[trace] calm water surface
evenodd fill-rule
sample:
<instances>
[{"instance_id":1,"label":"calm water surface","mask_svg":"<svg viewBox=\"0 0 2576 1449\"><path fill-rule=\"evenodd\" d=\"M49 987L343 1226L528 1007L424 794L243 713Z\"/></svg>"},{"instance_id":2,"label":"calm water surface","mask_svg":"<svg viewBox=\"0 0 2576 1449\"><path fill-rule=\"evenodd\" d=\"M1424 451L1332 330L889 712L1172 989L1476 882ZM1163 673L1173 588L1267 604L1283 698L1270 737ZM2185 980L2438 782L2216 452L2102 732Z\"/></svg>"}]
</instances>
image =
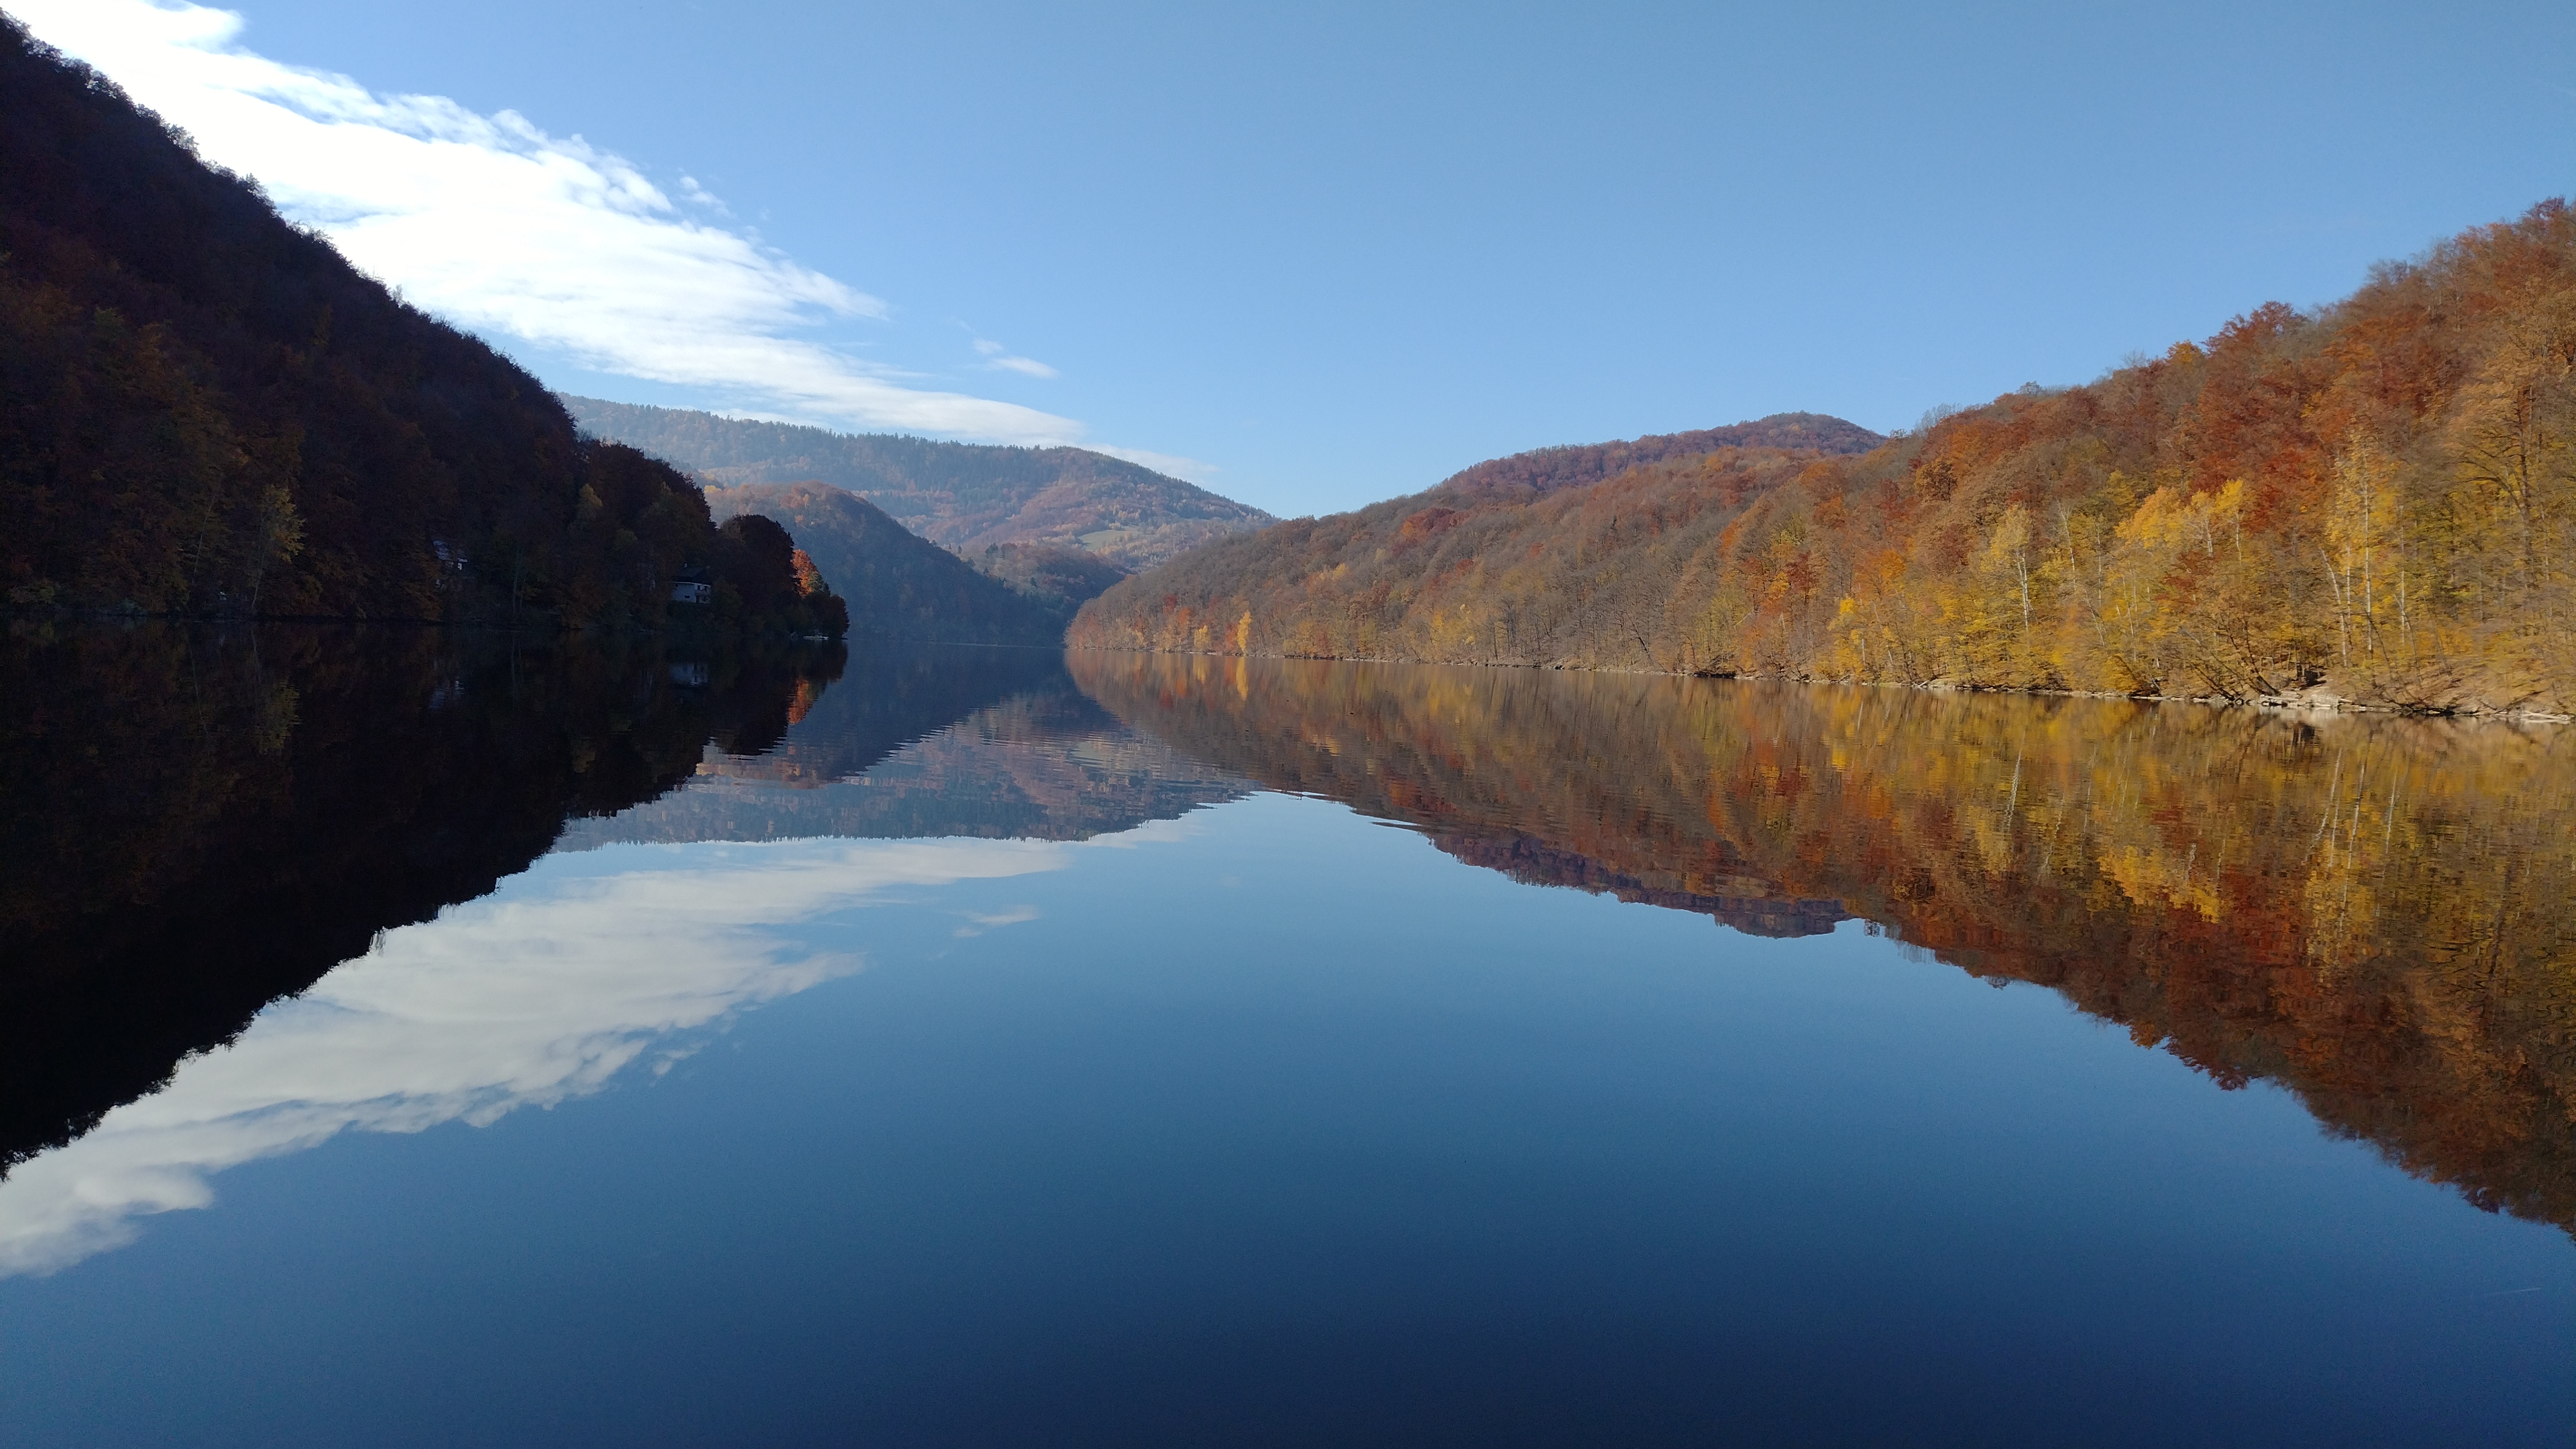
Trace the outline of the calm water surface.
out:
<instances>
[{"instance_id":1,"label":"calm water surface","mask_svg":"<svg viewBox=\"0 0 2576 1449\"><path fill-rule=\"evenodd\" d=\"M2566 1444L2576 1427L2576 736L2484 726L1533 672L972 651L539 650L427 633L22 630L0 650L9 862L0 878L0 1443L48 1445L1502 1443Z\"/></svg>"}]
</instances>

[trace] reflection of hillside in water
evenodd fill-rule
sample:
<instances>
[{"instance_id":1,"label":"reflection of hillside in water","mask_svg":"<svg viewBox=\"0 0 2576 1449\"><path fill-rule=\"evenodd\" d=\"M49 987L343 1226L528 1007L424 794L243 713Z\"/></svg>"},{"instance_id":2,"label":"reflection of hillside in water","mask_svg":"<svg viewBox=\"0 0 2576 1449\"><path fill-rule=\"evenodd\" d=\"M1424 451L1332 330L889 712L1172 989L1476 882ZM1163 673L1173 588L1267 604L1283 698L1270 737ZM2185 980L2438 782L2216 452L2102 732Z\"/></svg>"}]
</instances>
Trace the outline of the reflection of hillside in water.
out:
<instances>
[{"instance_id":1,"label":"reflection of hillside in water","mask_svg":"<svg viewBox=\"0 0 2576 1449\"><path fill-rule=\"evenodd\" d=\"M1053 651L949 649L855 658L841 683L800 699L782 741L754 758L710 749L687 787L611 817L571 822L556 849L583 850L609 844L839 837L880 839L954 837L1079 840L1241 796L1243 783L1125 725L1081 694Z\"/></svg>"},{"instance_id":2,"label":"reflection of hillside in water","mask_svg":"<svg viewBox=\"0 0 2576 1449\"><path fill-rule=\"evenodd\" d=\"M180 1058L232 1039L265 1004L301 992L393 930L481 896L549 850L624 840L748 840L821 835L1083 838L1242 793L1235 783L1124 727L1081 696L1052 650L879 649L848 660L839 646L692 647L675 656L653 639L532 641L422 629L207 629L159 626L62 630L22 627L0 644L0 814L12 843L0 889L0 1165L61 1142L165 1080Z\"/></svg>"},{"instance_id":3,"label":"reflection of hillside in water","mask_svg":"<svg viewBox=\"0 0 2576 1449\"><path fill-rule=\"evenodd\" d=\"M0 800L16 851L0 886L0 1275L60 1266L130 1236L135 1217L203 1203L205 1174L351 1130L401 1130L589 1092L652 1042L849 969L844 955L781 944L765 929L909 888L1061 868L1069 841L1243 794L1240 785L1123 726L1079 694L1053 651L743 647L670 656L652 639L534 642L433 630L151 628L23 632L0 647L0 725L10 730ZM844 835L884 837L883 845L828 840L605 873L556 872L557 889L469 907L547 852L623 840L754 840Z\"/></svg>"},{"instance_id":4,"label":"reflection of hillside in water","mask_svg":"<svg viewBox=\"0 0 2576 1449\"><path fill-rule=\"evenodd\" d=\"M1081 684L1125 721L1268 787L1320 794L1423 829L1442 850L1534 882L1571 885L1701 913L1765 934L1798 934L1849 915L1984 978L2038 982L2232 1086L2267 1078L2293 1090L2330 1130L2369 1141L2413 1173L2456 1185L2476 1202L2576 1228L2576 773L2576 737L2381 717L2292 718L2248 710L1526 671L1075 653Z\"/></svg>"},{"instance_id":5,"label":"reflection of hillside in water","mask_svg":"<svg viewBox=\"0 0 2576 1449\"><path fill-rule=\"evenodd\" d=\"M202 628L150 625L68 629L20 626L0 646L0 811L11 845L0 888L0 1163L70 1138L110 1108L157 1086L180 1058L229 1039L268 1001L300 991L389 931L482 895L544 853L567 819L613 812L675 786L710 752L764 750L780 739L795 701L812 698L841 666L842 649L749 645L670 659L654 641L526 641L428 629Z\"/></svg>"}]
</instances>

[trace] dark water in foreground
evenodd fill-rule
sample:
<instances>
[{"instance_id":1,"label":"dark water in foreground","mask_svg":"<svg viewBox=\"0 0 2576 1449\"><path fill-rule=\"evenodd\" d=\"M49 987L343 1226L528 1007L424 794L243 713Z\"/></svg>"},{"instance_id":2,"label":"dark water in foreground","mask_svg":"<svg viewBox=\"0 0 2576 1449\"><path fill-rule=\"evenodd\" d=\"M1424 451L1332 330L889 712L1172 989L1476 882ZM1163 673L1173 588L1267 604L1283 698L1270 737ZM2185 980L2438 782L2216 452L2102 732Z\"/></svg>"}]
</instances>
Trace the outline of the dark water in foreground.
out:
<instances>
[{"instance_id":1,"label":"dark water in foreground","mask_svg":"<svg viewBox=\"0 0 2576 1449\"><path fill-rule=\"evenodd\" d=\"M1521 672L969 651L707 654L507 647L434 633L144 630L10 638L1 648L0 881L0 1444L2568 1443L2576 1423L2576 735L2382 720Z\"/></svg>"}]
</instances>

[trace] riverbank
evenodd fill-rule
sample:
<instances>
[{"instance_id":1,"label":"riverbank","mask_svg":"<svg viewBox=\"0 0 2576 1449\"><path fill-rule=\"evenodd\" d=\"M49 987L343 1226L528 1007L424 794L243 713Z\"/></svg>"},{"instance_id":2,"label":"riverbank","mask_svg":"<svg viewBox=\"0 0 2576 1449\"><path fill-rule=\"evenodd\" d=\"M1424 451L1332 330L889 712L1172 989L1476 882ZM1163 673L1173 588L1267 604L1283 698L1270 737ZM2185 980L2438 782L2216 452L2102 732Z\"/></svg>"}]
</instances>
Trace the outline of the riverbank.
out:
<instances>
[{"instance_id":1,"label":"riverbank","mask_svg":"<svg viewBox=\"0 0 2576 1449\"><path fill-rule=\"evenodd\" d=\"M1622 676L1717 679L2033 697L2192 704L2334 714L2365 713L2432 719L2472 719L2511 723L2576 724L2576 714L2514 706L2465 705L2434 707L2341 696L2319 687L2291 694L2238 697L2216 694L2147 693L2004 686L1940 679L1916 682L1838 678L1788 673L1687 671L1474 660L1427 660L1393 656L1328 655L1121 648L1097 645L1067 645L1068 649L1100 653L1231 660L1251 659L1531 670Z\"/></svg>"}]
</instances>

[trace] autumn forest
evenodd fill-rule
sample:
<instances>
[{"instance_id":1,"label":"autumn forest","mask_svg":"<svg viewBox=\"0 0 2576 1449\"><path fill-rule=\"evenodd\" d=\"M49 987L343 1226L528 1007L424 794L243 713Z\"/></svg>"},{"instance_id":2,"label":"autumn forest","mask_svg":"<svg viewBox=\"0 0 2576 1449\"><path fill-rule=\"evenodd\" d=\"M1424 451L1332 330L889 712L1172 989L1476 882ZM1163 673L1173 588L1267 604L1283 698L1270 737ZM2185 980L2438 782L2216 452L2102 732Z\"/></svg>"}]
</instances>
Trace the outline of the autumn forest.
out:
<instances>
[{"instance_id":1,"label":"autumn forest","mask_svg":"<svg viewBox=\"0 0 2576 1449\"><path fill-rule=\"evenodd\" d=\"M2513 221L2468 230L2411 262L2384 264L2348 299L2311 313L2273 303L2077 388L2030 387L1882 441L1855 428L1761 427L1696 453L1654 449L1606 476L1593 450L1556 449L1482 466L1420 495L1220 541L1113 588L1077 619L1077 646L1237 654L1448 661L2239 700L2330 699L2416 711L2576 712L2576 211L2553 199Z\"/></svg>"}]
</instances>

